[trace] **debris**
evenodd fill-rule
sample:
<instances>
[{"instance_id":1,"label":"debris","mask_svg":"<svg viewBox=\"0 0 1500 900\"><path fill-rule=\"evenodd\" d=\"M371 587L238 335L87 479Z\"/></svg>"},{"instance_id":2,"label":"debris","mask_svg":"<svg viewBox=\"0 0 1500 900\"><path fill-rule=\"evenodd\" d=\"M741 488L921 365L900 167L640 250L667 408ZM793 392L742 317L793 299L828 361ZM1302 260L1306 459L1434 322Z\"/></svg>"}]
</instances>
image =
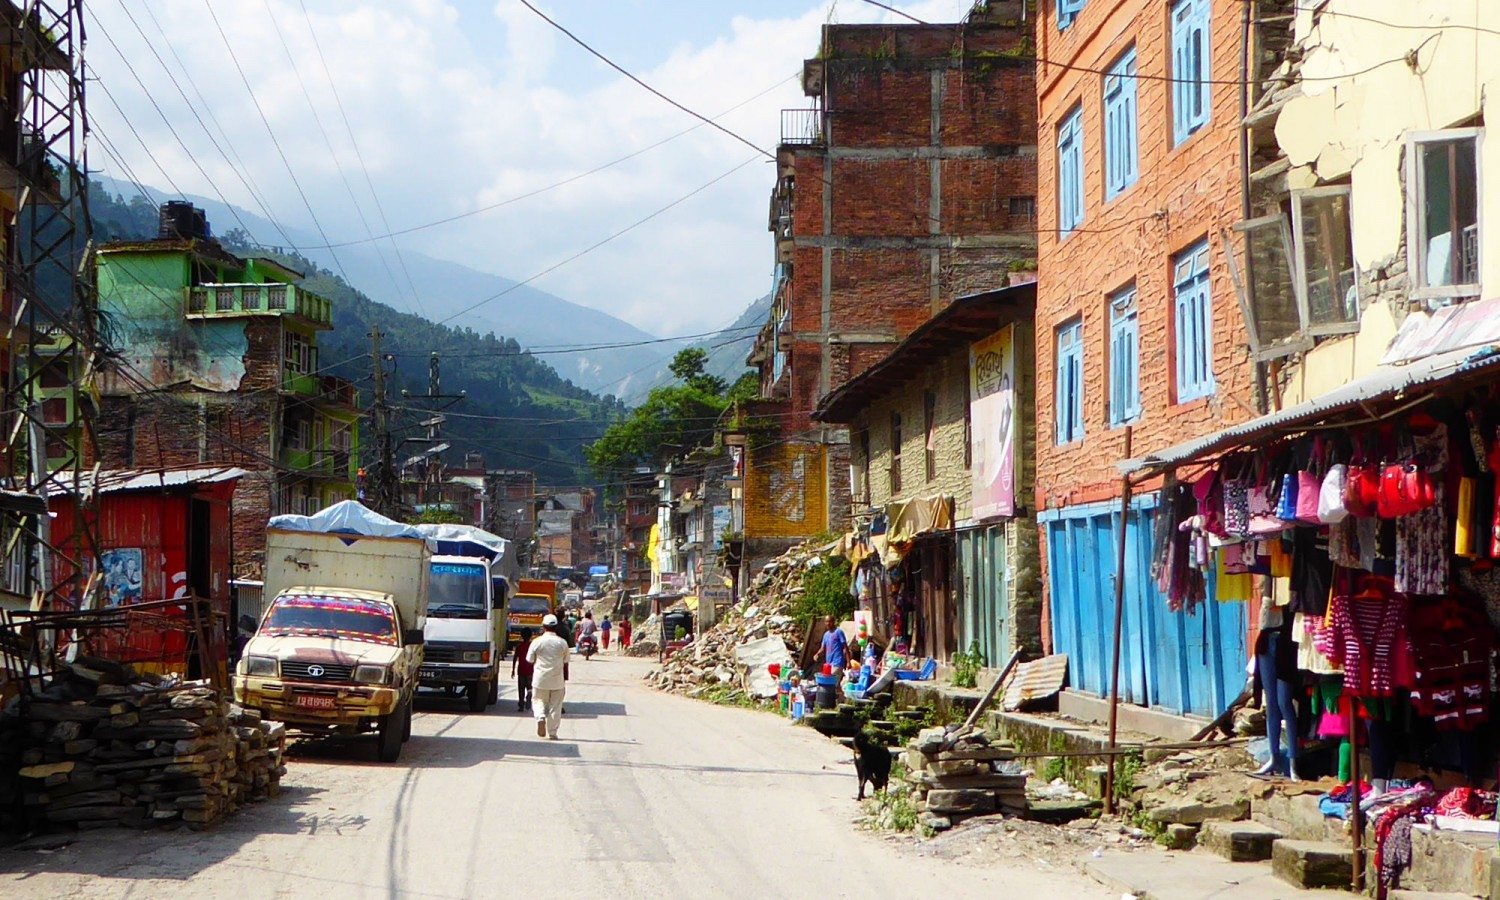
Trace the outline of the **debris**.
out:
<instances>
[{"instance_id":1,"label":"debris","mask_svg":"<svg viewBox=\"0 0 1500 900\"><path fill-rule=\"evenodd\" d=\"M1026 775L997 771L997 765L1015 759L1015 747L1007 743L992 743L985 732L955 726L925 728L909 743L903 758L909 769L906 778L924 814L948 819L951 825L970 817L998 812L1010 815L1022 815L1026 810Z\"/></svg>"}]
</instances>

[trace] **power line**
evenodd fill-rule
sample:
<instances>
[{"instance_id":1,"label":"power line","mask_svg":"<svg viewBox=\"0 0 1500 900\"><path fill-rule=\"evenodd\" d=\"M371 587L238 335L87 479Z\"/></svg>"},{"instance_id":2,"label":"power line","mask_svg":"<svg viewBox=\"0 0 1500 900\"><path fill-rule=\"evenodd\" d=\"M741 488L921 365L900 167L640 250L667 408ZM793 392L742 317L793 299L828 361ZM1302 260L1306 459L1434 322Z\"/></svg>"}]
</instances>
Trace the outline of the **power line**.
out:
<instances>
[{"instance_id":1,"label":"power line","mask_svg":"<svg viewBox=\"0 0 1500 900\"><path fill-rule=\"evenodd\" d=\"M442 325L500 298L523 286L527 285L599 248L663 214L756 161L758 157L751 157L718 176L604 238L529 277L472 304L435 323Z\"/></svg>"},{"instance_id":2,"label":"power line","mask_svg":"<svg viewBox=\"0 0 1500 900\"><path fill-rule=\"evenodd\" d=\"M257 112L258 116L273 144L316 229L323 240L328 243L328 237L279 140L261 104L235 51L231 42L209 0L205 0L204 7L208 12L232 62ZM347 275L335 251L330 251L335 265L348 281Z\"/></svg>"},{"instance_id":3,"label":"power line","mask_svg":"<svg viewBox=\"0 0 1500 900\"><path fill-rule=\"evenodd\" d=\"M392 231L385 209L376 189L359 142L356 136L321 44L305 0L299 0L308 31L352 147L383 228L405 278L412 292L413 299L419 309L425 309L401 250Z\"/></svg>"},{"instance_id":4,"label":"power line","mask_svg":"<svg viewBox=\"0 0 1500 900\"><path fill-rule=\"evenodd\" d=\"M917 24L923 25L927 25L931 24L904 11L876 0L863 0L865 3L899 15Z\"/></svg>"},{"instance_id":5,"label":"power line","mask_svg":"<svg viewBox=\"0 0 1500 900\"><path fill-rule=\"evenodd\" d=\"M305 245L288 248L301 250L340 248L414 233L486 213L563 187L633 159L701 128L700 122L632 152L550 184L472 210L391 231L386 223L387 233L364 239L344 240L328 245ZM725 110L712 118L719 119L768 94L798 76L792 75Z\"/></svg>"},{"instance_id":6,"label":"power line","mask_svg":"<svg viewBox=\"0 0 1500 900\"><path fill-rule=\"evenodd\" d=\"M696 118L774 161L775 155L746 138L682 104L661 92L596 50L565 27L542 12L528 0L518 0L522 5L591 54L650 93L678 109Z\"/></svg>"}]
</instances>

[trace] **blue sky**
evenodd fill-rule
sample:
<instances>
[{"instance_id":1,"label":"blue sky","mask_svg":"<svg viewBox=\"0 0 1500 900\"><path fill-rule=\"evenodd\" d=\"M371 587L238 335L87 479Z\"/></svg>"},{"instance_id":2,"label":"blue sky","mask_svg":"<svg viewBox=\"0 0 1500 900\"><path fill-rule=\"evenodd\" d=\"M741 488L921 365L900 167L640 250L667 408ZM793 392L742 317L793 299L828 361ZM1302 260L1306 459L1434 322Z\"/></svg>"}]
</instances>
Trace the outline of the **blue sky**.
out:
<instances>
[{"instance_id":1,"label":"blue sky","mask_svg":"<svg viewBox=\"0 0 1500 900\"><path fill-rule=\"evenodd\" d=\"M132 0L91 2L90 65L110 96L90 95L97 137L91 162L108 174L227 200L309 231L316 221L334 242L379 235L376 199L396 230L495 204L572 177L686 130L697 123L599 63L512 0ZM725 324L770 286L771 248L764 218L773 172L752 151L710 128L698 127L624 163L481 215L375 243L386 254L409 248L515 279L528 278L717 178L723 179L648 223L539 279L535 286L611 313L657 335L694 333ZM781 108L807 104L793 76L815 49L831 0L533 0L541 9L660 90L710 116L744 103L721 121L763 148L775 146ZM896 4L930 21L956 20L973 0L898 0ZM834 21L893 21L893 15L858 0L837 0ZM403 296L395 283L359 285L380 299ZM245 80L230 58L217 27L229 36ZM281 151L268 139L263 113L279 139ZM349 118L354 141L344 129L338 103Z\"/></svg>"}]
</instances>

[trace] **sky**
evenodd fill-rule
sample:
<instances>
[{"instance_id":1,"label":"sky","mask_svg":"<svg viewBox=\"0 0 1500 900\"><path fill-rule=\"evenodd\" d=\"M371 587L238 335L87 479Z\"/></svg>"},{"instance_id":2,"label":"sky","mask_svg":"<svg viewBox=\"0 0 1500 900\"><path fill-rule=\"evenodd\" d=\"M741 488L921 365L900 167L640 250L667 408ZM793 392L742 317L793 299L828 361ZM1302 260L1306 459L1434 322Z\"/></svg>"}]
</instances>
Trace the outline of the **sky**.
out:
<instances>
[{"instance_id":1,"label":"sky","mask_svg":"<svg viewBox=\"0 0 1500 900\"><path fill-rule=\"evenodd\" d=\"M677 200L673 208L536 280L535 287L610 313L660 337L696 333L723 326L771 286L773 259L766 219L774 168L766 157L661 101L594 58L514 0L95 0L88 8L92 167L106 175L225 200L334 243L381 236L512 200L496 209L376 242L409 309L422 310L423 288L403 282L397 252L415 250L517 280L532 277ZM860 0L531 0L542 11L661 92L771 151L779 138L779 109L809 106L795 75L816 51L822 22L900 22L897 16ZM891 4L927 21L957 21L973 0L894 0ZM577 176L638 150L639 155L593 174ZM513 199L568 179L568 184L524 199ZM297 243L276 235L256 235L269 243ZM236 223L214 222L220 234Z\"/></svg>"}]
</instances>

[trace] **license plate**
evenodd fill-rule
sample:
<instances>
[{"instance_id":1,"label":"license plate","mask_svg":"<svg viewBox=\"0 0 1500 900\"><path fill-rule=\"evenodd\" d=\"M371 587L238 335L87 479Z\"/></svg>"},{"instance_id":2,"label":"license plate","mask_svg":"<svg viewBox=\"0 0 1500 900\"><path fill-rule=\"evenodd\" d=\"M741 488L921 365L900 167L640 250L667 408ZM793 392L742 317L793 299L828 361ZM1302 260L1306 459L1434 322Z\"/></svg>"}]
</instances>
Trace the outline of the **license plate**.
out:
<instances>
[{"instance_id":1,"label":"license plate","mask_svg":"<svg viewBox=\"0 0 1500 900\"><path fill-rule=\"evenodd\" d=\"M311 695L296 695L294 699L294 703L297 707L316 709L331 709L335 708L335 698L331 696Z\"/></svg>"},{"instance_id":2,"label":"license plate","mask_svg":"<svg viewBox=\"0 0 1500 900\"><path fill-rule=\"evenodd\" d=\"M423 679L434 679L438 678L440 674L438 669L433 668L421 668L418 676Z\"/></svg>"}]
</instances>

